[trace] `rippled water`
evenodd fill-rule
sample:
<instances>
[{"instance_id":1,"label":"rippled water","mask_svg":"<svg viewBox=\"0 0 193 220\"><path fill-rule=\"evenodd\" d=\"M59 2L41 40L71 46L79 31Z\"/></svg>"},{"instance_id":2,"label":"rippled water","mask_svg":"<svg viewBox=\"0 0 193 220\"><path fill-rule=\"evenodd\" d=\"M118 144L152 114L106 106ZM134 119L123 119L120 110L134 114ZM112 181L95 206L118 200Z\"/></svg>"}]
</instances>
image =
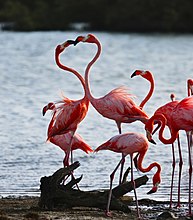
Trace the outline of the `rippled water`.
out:
<instances>
[{"instance_id":1,"label":"rippled water","mask_svg":"<svg viewBox=\"0 0 193 220\"><path fill-rule=\"evenodd\" d=\"M56 45L68 39L74 39L79 35L88 33L68 32L42 32L22 33L0 32L0 97L1 101L0 114L1 121L0 138L1 147L0 158L0 196L15 195L39 195L40 177L49 175L62 166L63 153L58 147L45 142L47 129L51 115L42 116L41 111L43 106L49 102L59 100L61 91L68 97L72 99L79 99L84 95L79 81L71 74L64 72L57 67L54 60L54 52ZM150 115L161 105L169 101L169 96L172 91L180 100L187 95L186 80L193 77L193 35L164 35L156 34L152 35L124 34L94 33L102 43L103 49L101 57L92 69L90 78L92 91L95 97L102 96L114 88L123 85L129 87L131 93L138 97L134 100L139 104L147 92L149 84L140 77L131 79L130 76L135 69L148 69L154 74L156 85L154 95L145 107L146 112ZM118 154L108 151L87 155L77 150L74 154L75 160L80 161L81 165L75 173L76 177L83 174L83 179L80 185L81 189L88 190L109 187L109 174L120 158ZM147 195L143 192L148 192L152 183L151 177L155 170L148 173L149 181L146 186L141 187L137 190L139 198L147 198L168 200L171 172L171 148L169 144L165 146L158 140L156 135L157 146L151 145L144 161L144 166L154 161L159 162L162 166L162 182L157 193L153 195ZM91 106L88 115L78 128L78 132L94 149L108 139L118 133L115 123L99 115ZM95 53L96 47L90 44L80 44L75 47L70 47L62 56L62 62L71 66L83 73L88 62ZM186 135L181 131L181 138L183 150L182 200L187 201L188 189L188 169ZM138 122L129 125L123 124L123 132L136 131L144 133L144 125ZM177 164L174 194L176 199L178 166ZM141 172L135 172L135 177L143 176ZM130 165L129 156L125 162ZM116 176L115 185L119 177Z\"/></svg>"}]
</instances>

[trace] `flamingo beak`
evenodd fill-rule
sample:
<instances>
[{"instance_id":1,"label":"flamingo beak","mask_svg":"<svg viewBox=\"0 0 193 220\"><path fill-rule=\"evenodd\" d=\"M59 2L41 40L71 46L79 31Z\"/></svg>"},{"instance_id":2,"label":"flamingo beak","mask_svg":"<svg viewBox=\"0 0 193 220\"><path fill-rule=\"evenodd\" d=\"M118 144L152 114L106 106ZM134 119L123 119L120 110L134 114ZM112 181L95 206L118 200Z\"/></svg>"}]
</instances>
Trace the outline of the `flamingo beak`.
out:
<instances>
[{"instance_id":1,"label":"flamingo beak","mask_svg":"<svg viewBox=\"0 0 193 220\"><path fill-rule=\"evenodd\" d=\"M82 36L78 36L74 42L74 46L76 46L79 42L84 41L82 40L86 37Z\"/></svg>"},{"instance_id":2,"label":"flamingo beak","mask_svg":"<svg viewBox=\"0 0 193 220\"><path fill-rule=\"evenodd\" d=\"M147 193L147 194L151 194L156 192L158 187L157 186L153 186L153 188L148 192Z\"/></svg>"},{"instance_id":3,"label":"flamingo beak","mask_svg":"<svg viewBox=\"0 0 193 220\"><path fill-rule=\"evenodd\" d=\"M44 116L47 110L47 106L45 106L42 110L42 115Z\"/></svg>"},{"instance_id":4,"label":"flamingo beak","mask_svg":"<svg viewBox=\"0 0 193 220\"><path fill-rule=\"evenodd\" d=\"M148 193L147 191L147 194L151 194L157 192L159 184L159 182L157 182L152 188Z\"/></svg>"},{"instance_id":5,"label":"flamingo beak","mask_svg":"<svg viewBox=\"0 0 193 220\"><path fill-rule=\"evenodd\" d=\"M72 40L67 40L68 44L74 44L74 46L77 44L76 41Z\"/></svg>"},{"instance_id":6,"label":"flamingo beak","mask_svg":"<svg viewBox=\"0 0 193 220\"><path fill-rule=\"evenodd\" d=\"M136 71L131 75L131 79L132 78L137 75L136 72Z\"/></svg>"},{"instance_id":7,"label":"flamingo beak","mask_svg":"<svg viewBox=\"0 0 193 220\"><path fill-rule=\"evenodd\" d=\"M147 129L146 131L146 136L149 142L151 142L151 143L156 145L156 142L153 140L152 135Z\"/></svg>"},{"instance_id":8,"label":"flamingo beak","mask_svg":"<svg viewBox=\"0 0 193 220\"><path fill-rule=\"evenodd\" d=\"M152 139L148 141L151 142L151 143L156 145L156 142Z\"/></svg>"}]
</instances>

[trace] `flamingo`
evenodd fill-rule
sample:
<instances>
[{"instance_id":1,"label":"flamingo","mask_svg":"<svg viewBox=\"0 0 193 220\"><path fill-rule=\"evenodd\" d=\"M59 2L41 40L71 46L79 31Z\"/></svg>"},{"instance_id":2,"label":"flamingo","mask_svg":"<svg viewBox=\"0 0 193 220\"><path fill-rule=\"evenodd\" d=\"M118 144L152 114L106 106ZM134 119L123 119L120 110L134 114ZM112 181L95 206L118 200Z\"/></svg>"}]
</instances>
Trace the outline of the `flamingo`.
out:
<instances>
[{"instance_id":1,"label":"flamingo","mask_svg":"<svg viewBox=\"0 0 193 220\"><path fill-rule=\"evenodd\" d=\"M188 96L179 102L174 108L171 112L170 121L170 123L171 137L167 139L163 136L163 134L167 121L166 117L162 114L153 115L148 121L145 126L146 133L148 140L153 141L152 136L153 127L154 123L156 120L161 122L161 126L159 132L159 139L162 143L167 144L172 144L176 139L180 130L184 130L187 134L189 162L189 187L188 208L188 215L192 215L191 208L191 192L192 172L192 164L191 155L192 141L192 137L188 135L193 131L193 96Z\"/></svg>"},{"instance_id":2,"label":"flamingo","mask_svg":"<svg viewBox=\"0 0 193 220\"><path fill-rule=\"evenodd\" d=\"M149 143L147 139L143 134L132 132L127 132L129 133L120 134L113 137L95 149L95 153L101 150L109 150L113 151L117 153L122 153L123 157L118 164L110 176L110 188L108 200L107 204L106 213L107 216L111 216L110 210L109 210L112 193L112 185L115 173L122 162L123 159L128 155L130 155L131 163L131 179L133 186L136 204L138 218L140 218L136 189L135 188L135 182L133 176L133 154L138 152L139 156L137 160L137 166L140 171L146 173L144 172L148 172L151 170L155 167L157 167L157 170L153 177L153 185L152 189L148 192L148 194L156 192L161 181L161 166L156 162L152 163L146 168L142 168L142 163L149 146Z\"/></svg>"},{"instance_id":3,"label":"flamingo","mask_svg":"<svg viewBox=\"0 0 193 220\"><path fill-rule=\"evenodd\" d=\"M128 93L125 87L119 87L114 89L104 96L100 98L96 98L92 96L89 85L89 71L92 65L96 62L99 57L101 53L101 45L98 39L92 34L88 34L86 37L78 36L75 44L82 42L93 43L97 45L97 52L94 57L89 63L86 68L85 73L86 94L94 108L104 117L115 121L120 135L122 133L121 128L121 123L131 123L139 119L143 124L149 119L148 115L141 109L149 99L153 93L154 87L154 82L152 74L148 71L141 71L139 70L134 72L131 77L137 74L139 74L150 82L151 84L150 92L148 93L140 107L137 106L132 99L132 95ZM123 159L123 163L121 167L120 178L119 182L121 183L123 169L124 161Z\"/></svg>"},{"instance_id":4,"label":"flamingo","mask_svg":"<svg viewBox=\"0 0 193 220\"><path fill-rule=\"evenodd\" d=\"M78 124L84 119L87 113L89 105L89 100L87 97L86 92L83 98L79 100L73 100L66 98L68 97L64 97L62 98L64 99L57 103L56 111L54 113L48 128L48 135L47 140L49 141L52 137L70 132L73 138L74 134L77 129ZM55 52L55 56L56 64L62 69L70 72L77 76L81 83L83 87L84 91L87 91L86 90L85 83L84 79L83 78L77 71L73 69L63 65L60 61L59 56L69 45L74 44L74 41L70 40L68 40L62 44L57 46ZM72 138L69 144L69 148L67 152L65 164L67 165L69 160L70 151L72 142Z\"/></svg>"},{"instance_id":5,"label":"flamingo","mask_svg":"<svg viewBox=\"0 0 193 220\"><path fill-rule=\"evenodd\" d=\"M167 125L171 134L171 124L170 120L172 111L176 106L179 102L180 101L175 100L175 94L171 94L171 96L170 96L172 101L167 103L164 105L160 107L155 111L154 115L158 115L163 114L167 120ZM181 177L182 167L183 163L181 149L179 136L178 134L177 141L178 145L179 161L179 167L178 184L178 199L176 207L180 207L180 193ZM174 147L174 143L172 143L172 156L173 160L172 165L172 174L170 190L170 209L172 206L172 196L174 176L176 162L175 158ZM153 131L154 134L156 130L159 129L160 125L160 123L157 128Z\"/></svg>"},{"instance_id":6,"label":"flamingo","mask_svg":"<svg viewBox=\"0 0 193 220\"><path fill-rule=\"evenodd\" d=\"M66 160L68 160L67 155L68 150L69 152L69 144L72 138L72 140L71 151L73 151L79 149L83 151L88 154L89 153L94 151L91 148L84 140L79 134L75 133L73 137L72 137L71 132L69 132L64 134L58 135L56 135L50 138L50 142L57 146L58 146L64 151L65 155L63 162L65 168L70 163ZM56 107L54 103L48 103L43 109L43 114L44 116L47 110L51 110L54 112L56 111ZM72 157L71 159L72 162ZM70 155L72 156L72 154Z\"/></svg>"}]
</instances>

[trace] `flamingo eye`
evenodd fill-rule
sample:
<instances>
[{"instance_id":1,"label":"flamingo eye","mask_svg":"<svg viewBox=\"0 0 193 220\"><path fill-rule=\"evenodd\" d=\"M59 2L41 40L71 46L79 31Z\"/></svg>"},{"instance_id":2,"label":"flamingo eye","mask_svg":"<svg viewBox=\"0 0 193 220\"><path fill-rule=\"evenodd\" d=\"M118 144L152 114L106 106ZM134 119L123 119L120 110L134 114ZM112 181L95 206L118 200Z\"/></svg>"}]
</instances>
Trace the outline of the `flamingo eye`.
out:
<instances>
[{"instance_id":1,"label":"flamingo eye","mask_svg":"<svg viewBox=\"0 0 193 220\"><path fill-rule=\"evenodd\" d=\"M140 75L145 75L146 73L146 71L141 71Z\"/></svg>"}]
</instances>

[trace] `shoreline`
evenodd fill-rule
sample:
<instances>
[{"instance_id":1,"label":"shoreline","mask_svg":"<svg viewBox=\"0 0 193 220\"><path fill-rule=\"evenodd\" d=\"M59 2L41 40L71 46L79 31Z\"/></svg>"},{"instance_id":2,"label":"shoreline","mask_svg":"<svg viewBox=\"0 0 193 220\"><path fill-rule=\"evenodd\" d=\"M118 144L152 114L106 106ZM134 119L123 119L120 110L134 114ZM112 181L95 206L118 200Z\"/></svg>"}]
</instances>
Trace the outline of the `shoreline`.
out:
<instances>
[{"instance_id":1,"label":"shoreline","mask_svg":"<svg viewBox=\"0 0 193 220\"><path fill-rule=\"evenodd\" d=\"M109 219L105 215L104 211L97 208L81 207L75 207L66 209L62 208L59 208L51 210L40 209L38 205L39 199L41 197L35 196L22 196L18 197L8 197L0 198L0 220L25 219L43 220L60 219L65 219L73 220L77 219L86 220L88 219L97 220L97 219L102 220ZM169 210L169 202L163 201L158 201L147 199L139 200L139 205L141 214L144 220L147 219L180 219L178 220L193 219L193 218L187 218L186 213L187 203L182 203L182 208ZM135 202L132 202L128 205L131 209L131 213L125 213L120 211L116 211L112 210L112 215L114 220L123 219L128 219L133 220L137 219L136 217Z\"/></svg>"}]
</instances>

